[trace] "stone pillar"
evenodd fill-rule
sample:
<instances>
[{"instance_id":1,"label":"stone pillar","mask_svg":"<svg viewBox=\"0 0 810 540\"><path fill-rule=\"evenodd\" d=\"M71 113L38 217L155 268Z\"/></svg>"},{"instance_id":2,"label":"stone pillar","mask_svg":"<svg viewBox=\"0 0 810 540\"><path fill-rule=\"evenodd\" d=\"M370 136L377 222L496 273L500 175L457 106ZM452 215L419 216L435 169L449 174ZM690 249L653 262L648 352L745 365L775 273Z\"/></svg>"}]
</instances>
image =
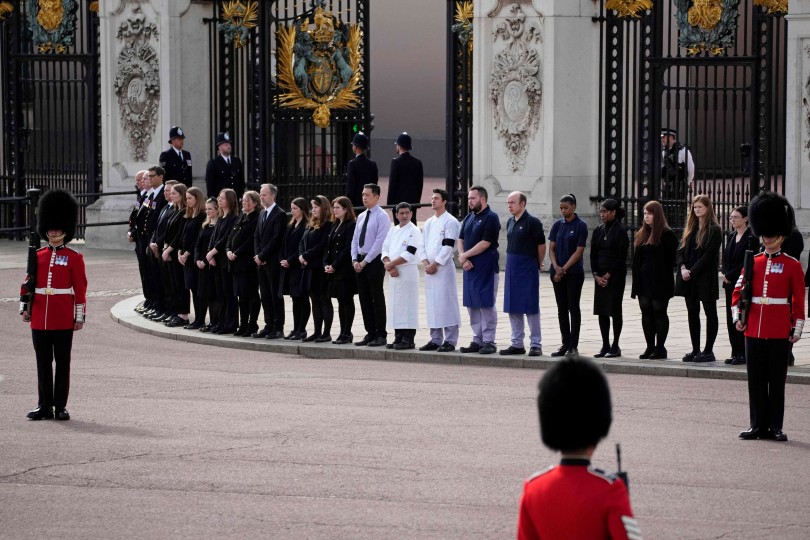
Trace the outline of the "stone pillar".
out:
<instances>
[{"instance_id":1,"label":"stone pillar","mask_svg":"<svg viewBox=\"0 0 810 540\"><path fill-rule=\"evenodd\" d=\"M787 16L788 24L786 107L786 153L785 194L796 210L797 224L806 236L810 230L810 0L790 0L788 6L789 12Z\"/></svg>"},{"instance_id":2,"label":"stone pillar","mask_svg":"<svg viewBox=\"0 0 810 540\"><path fill-rule=\"evenodd\" d=\"M134 191L134 177L138 171L157 164L160 152L168 147L167 135L172 124L181 126L187 134L185 149L191 152L195 177L202 177L211 147L207 115L199 112L209 110L208 30L201 20L211 15L211 3L186 0L101 0L99 5L101 52L102 167L104 193ZM134 195L103 197L87 209L88 224L127 220L135 201ZM126 225L87 228L86 245L96 248L130 248L126 235Z\"/></svg>"},{"instance_id":3,"label":"stone pillar","mask_svg":"<svg viewBox=\"0 0 810 540\"><path fill-rule=\"evenodd\" d=\"M596 221L596 207L588 198L597 191L599 102L599 27L591 20L599 6L590 0L484 0L475 4L474 45L474 91L473 182L484 186L489 191L489 203L505 223L509 216L506 207L506 198L511 191L520 190L528 196L528 211L542 220L547 231L558 216L558 201L563 194L574 193L578 201L577 213L592 226ZM505 226L500 248L505 251Z\"/></svg>"}]
</instances>

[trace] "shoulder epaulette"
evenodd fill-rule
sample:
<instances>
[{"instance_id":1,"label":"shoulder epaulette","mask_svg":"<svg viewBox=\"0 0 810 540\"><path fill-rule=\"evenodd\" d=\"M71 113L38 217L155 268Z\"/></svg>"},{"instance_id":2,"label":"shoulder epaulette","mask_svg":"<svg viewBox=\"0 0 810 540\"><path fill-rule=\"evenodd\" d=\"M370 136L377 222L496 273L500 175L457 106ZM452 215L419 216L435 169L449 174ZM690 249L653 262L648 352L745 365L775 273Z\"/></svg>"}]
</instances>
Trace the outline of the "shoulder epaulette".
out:
<instances>
[{"instance_id":1,"label":"shoulder epaulette","mask_svg":"<svg viewBox=\"0 0 810 540\"><path fill-rule=\"evenodd\" d=\"M790 259L798 262L798 260L791 255L787 253L783 252L783 255Z\"/></svg>"},{"instance_id":2,"label":"shoulder epaulette","mask_svg":"<svg viewBox=\"0 0 810 540\"><path fill-rule=\"evenodd\" d=\"M547 468L547 469L536 472L529 477L526 481L527 483L532 481L550 472L556 468L558 466L554 465Z\"/></svg>"},{"instance_id":3,"label":"shoulder epaulette","mask_svg":"<svg viewBox=\"0 0 810 540\"><path fill-rule=\"evenodd\" d=\"M618 477L615 474L609 473L601 469L592 467L588 467L588 472L604 480L610 484L616 481Z\"/></svg>"}]
</instances>

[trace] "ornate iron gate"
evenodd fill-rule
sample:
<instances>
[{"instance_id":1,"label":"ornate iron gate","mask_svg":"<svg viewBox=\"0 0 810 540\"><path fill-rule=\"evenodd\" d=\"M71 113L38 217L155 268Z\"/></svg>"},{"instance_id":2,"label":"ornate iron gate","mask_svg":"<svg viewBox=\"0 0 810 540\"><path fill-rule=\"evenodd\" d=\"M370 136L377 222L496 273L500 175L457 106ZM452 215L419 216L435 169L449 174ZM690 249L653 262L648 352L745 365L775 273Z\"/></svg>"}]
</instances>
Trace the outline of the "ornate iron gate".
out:
<instances>
[{"instance_id":1,"label":"ornate iron gate","mask_svg":"<svg viewBox=\"0 0 810 540\"><path fill-rule=\"evenodd\" d=\"M472 132L473 46L473 0L447 0L447 64L448 76L446 138L447 152L446 162L447 166L446 190L450 193L455 204L454 212L457 217L463 217L467 212L466 198L472 175Z\"/></svg>"},{"instance_id":2,"label":"ornate iron gate","mask_svg":"<svg viewBox=\"0 0 810 540\"><path fill-rule=\"evenodd\" d=\"M611 197L621 200L628 210L629 224L634 231L640 221L642 205L652 198L662 202L671 225L677 232L683 229L689 200L698 193L710 196L721 223L726 225L729 212L762 189L784 192L785 150L785 98L787 23L781 11L758 6L761 0L712 0L700 3L689 0L605 0L600 19L602 37L600 175L599 199ZM677 131L679 142L691 151L694 162L694 182L680 185L663 177L662 127ZM767 3L778 8L780 1Z\"/></svg>"},{"instance_id":3,"label":"ornate iron gate","mask_svg":"<svg viewBox=\"0 0 810 540\"><path fill-rule=\"evenodd\" d=\"M101 116L100 111L98 3L90 0L65 0L52 7L33 0L0 3L0 106L3 140L0 150L0 196L9 198L24 197L27 189L58 187L68 189L76 193L97 193L101 187ZM9 204L0 204L0 229L26 228L25 203L20 200ZM82 198L82 214L79 221L84 222L84 207L94 202L93 197Z\"/></svg>"},{"instance_id":4,"label":"ornate iron gate","mask_svg":"<svg viewBox=\"0 0 810 540\"><path fill-rule=\"evenodd\" d=\"M263 182L272 182L280 188L279 203L286 207L294 197L321 194L331 198L345 193L345 167L352 156L350 143L355 132L363 131L368 135L373 127L369 106L368 0L266 0L216 0L209 23L212 76L211 132L228 131L234 139L234 152L245 160L247 186L255 188Z\"/></svg>"}]
</instances>

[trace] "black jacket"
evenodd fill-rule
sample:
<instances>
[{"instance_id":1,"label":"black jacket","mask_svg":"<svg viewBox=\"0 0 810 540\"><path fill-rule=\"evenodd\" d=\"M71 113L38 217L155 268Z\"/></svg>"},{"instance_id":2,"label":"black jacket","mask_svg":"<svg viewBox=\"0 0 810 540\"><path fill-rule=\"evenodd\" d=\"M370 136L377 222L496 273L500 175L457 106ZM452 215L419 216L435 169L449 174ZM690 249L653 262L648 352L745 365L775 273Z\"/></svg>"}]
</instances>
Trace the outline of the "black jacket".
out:
<instances>
[{"instance_id":1,"label":"black jacket","mask_svg":"<svg viewBox=\"0 0 810 540\"><path fill-rule=\"evenodd\" d=\"M139 236L142 241L146 243L150 242L152 236L163 208L167 206L168 202L165 198L163 189L157 194L153 193L146 207L141 210L136 218L136 226L139 232Z\"/></svg>"},{"instance_id":2,"label":"black jacket","mask_svg":"<svg viewBox=\"0 0 810 540\"><path fill-rule=\"evenodd\" d=\"M627 256L629 245L627 230L619 220L615 220L607 227L603 224L594 229L591 240L590 261L592 272L601 277L608 273L612 276L619 275L625 275L627 270Z\"/></svg>"},{"instance_id":3,"label":"black jacket","mask_svg":"<svg viewBox=\"0 0 810 540\"><path fill-rule=\"evenodd\" d=\"M631 297L634 298L639 295L648 296L656 300L666 300L672 298L674 294L674 287L673 270L676 260L677 238L672 230L668 229L662 234L660 243L656 245L648 244L636 246L633 259L633 275Z\"/></svg>"},{"instance_id":4,"label":"black jacket","mask_svg":"<svg viewBox=\"0 0 810 540\"><path fill-rule=\"evenodd\" d=\"M279 260L287 260L289 267L285 268L281 267L279 279L280 279L279 296L283 294L287 294L293 297L298 297L305 296L306 292L302 285L303 270L301 266L298 258L300 254L299 249L301 240L306 229L306 223L302 220L294 229L290 224L286 229L285 236L280 253Z\"/></svg>"},{"instance_id":5,"label":"black jacket","mask_svg":"<svg viewBox=\"0 0 810 540\"><path fill-rule=\"evenodd\" d=\"M163 250L168 227L169 220L174 215L175 209L167 205L163 206L157 214L154 230L151 237L150 243L156 243L160 252Z\"/></svg>"},{"instance_id":6,"label":"black jacket","mask_svg":"<svg viewBox=\"0 0 810 540\"><path fill-rule=\"evenodd\" d=\"M287 219L286 214L277 203L266 219L262 222L261 215L265 212L264 208L259 215L259 220L255 231L254 240L254 252L259 258L263 262L276 265L279 259L279 252L286 233Z\"/></svg>"},{"instance_id":7,"label":"black jacket","mask_svg":"<svg viewBox=\"0 0 810 540\"><path fill-rule=\"evenodd\" d=\"M186 219L179 250L183 252L189 252L192 254L186 264L190 264L195 252L197 241L202 227L202 223L205 221L206 215L204 212L200 212L196 217Z\"/></svg>"},{"instance_id":8,"label":"black jacket","mask_svg":"<svg viewBox=\"0 0 810 540\"><path fill-rule=\"evenodd\" d=\"M160 166L165 170L164 180L176 180L184 184L188 187L192 187L192 175L191 156L188 151L182 149L183 158L182 160L173 147L162 152L159 157Z\"/></svg>"},{"instance_id":9,"label":"black jacket","mask_svg":"<svg viewBox=\"0 0 810 540\"><path fill-rule=\"evenodd\" d=\"M174 249L171 253L171 259L177 262L178 252L187 220L185 218L185 209L178 209L169 217L167 226L166 235L164 242L164 247L170 246Z\"/></svg>"},{"instance_id":10,"label":"black jacket","mask_svg":"<svg viewBox=\"0 0 810 540\"><path fill-rule=\"evenodd\" d=\"M210 240L208 250L216 248L217 252L215 260L220 271L226 271L228 260L226 255L227 243L230 234L239 218L238 214L230 214L219 219L216 224Z\"/></svg>"},{"instance_id":11,"label":"black jacket","mask_svg":"<svg viewBox=\"0 0 810 540\"><path fill-rule=\"evenodd\" d=\"M351 263L351 244L356 225L356 221L344 222L339 228L336 223L329 234L323 260L323 266L332 266L335 272L328 275L328 280L344 280L348 279L355 280L355 273Z\"/></svg>"},{"instance_id":12,"label":"black jacket","mask_svg":"<svg viewBox=\"0 0 810 540\"><path fill-rule=\"evenodd\" d=\"M739 242L735 242L737 232L734 230L728 233L726 243L723 254L721 271L729 283L723 285L724 288L730 289L734 288L742 271L744 263L746 250L749 248L749 242L753 237L751 230L747 228L744 233Z\"/></svg>"},{"instance_id":13,"label":"black jacket","mask_svg":"<svg viewBox=\"0 0 810 540\"><path fill-rule=\"evenodd\" d=\"M219 155L208 162L205 175L207 197L216 197L222 189L229 188L236 191L237 197L241 199L245 188L243 165L239 157L230 156L230 166L221 155Z\"/></svg>"},{"instance_id":14,"label":"black jacket","mask_svg":"<svg viewBox=\"0 0 810 540\"><path fill-rule=\"evenodd\" d=\"M387 202L388 205L394 205L400 202L419 203L421 199L424 179L423 168L421 160L412 156L408 151L398 156L392 160L389 180Z\"/></svg>"},{"instance_id":15,"label":"black jacket","mask_svg":"<svg viewBox=\"0 0 810 540\"><path fill-rule=\"evenodd\" d=\"M687 297L696 297L702 300L716 300L719 296L718 271L721 245L722 241L722 232L719 226L715 224L709 224L703 247L698 247L695 240L698 234L698 229L693 231L691 239L687 241L685 246L679 248L676 256L675 295ZM689 281L684 281L681 272L682 265L692 273Z\"/></svg>"},{"instance_id":16,"label":"black jacket","mask_svg":"<svg viewBox=\"0 0 810 540\"><path fill-rule=\"evenodd\" d=\"M365 154L360 154L349 162L347 168L347 176L346 195L355 207L362 206L362 192L364 184L377 184L379 179L378 168L376 163L368 158Z\"/></svg>"},{"instance_id":17,"label":"black jacket","mask_svg":"<svg viewBox=\"0 0 810 540\"><path fill-rule=\"evenodd\" d=\"M253 260L254 254L254 236L259 217L259 212L255 210L248 214L245 213L241 214L230 234L227 243L227 251L232 251L237 257L235 261L229 261L229 270L232 272L240 272L255 271L256 265Z\"/></svg>"}]
</instances>

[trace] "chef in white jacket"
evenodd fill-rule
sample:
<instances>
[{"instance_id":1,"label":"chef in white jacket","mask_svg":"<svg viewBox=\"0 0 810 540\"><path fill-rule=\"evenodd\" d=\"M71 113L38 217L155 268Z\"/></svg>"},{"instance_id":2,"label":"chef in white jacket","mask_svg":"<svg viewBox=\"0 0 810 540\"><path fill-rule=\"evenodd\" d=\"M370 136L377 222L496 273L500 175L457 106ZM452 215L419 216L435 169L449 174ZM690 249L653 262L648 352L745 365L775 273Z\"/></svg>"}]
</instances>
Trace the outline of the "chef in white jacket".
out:
<instances>
[{"instance_id":1,"label":"chef in white jacket","mask_svg":"<svg viewBox=\"0 0 810 540\"><path fill-rule=\"evenodd\" d=\"M461 227L460 222L445 209L450 195L443 189L434 189L431 202L434 215L425 222L423 237L423 248L418 255L425 268L425 286L427 321L430 330L431 340L419 349L423 351L448 352L455 350L458 339L460 320L460 315L454 254Z\"/></svg>"},{"instance_id":2,"label":"chef in white jacket","mask_svg":"<svg viewBox=\"0 0 810 540\"><path fill-rule=\"evenodd\" d=\"M388 286L387 317L389 325L395 332L395 342L385 346L397 350L413 349L416 330L418 326L418 315L419 297L418 293L419 279L417 252L422 249L422 232L411 222L412 210L408 203L403 202L396 205L396 214L399 224L390 229L383 244L382 251L382 260L385 270L389 273Z\"/></svg>"}]
</instances>

